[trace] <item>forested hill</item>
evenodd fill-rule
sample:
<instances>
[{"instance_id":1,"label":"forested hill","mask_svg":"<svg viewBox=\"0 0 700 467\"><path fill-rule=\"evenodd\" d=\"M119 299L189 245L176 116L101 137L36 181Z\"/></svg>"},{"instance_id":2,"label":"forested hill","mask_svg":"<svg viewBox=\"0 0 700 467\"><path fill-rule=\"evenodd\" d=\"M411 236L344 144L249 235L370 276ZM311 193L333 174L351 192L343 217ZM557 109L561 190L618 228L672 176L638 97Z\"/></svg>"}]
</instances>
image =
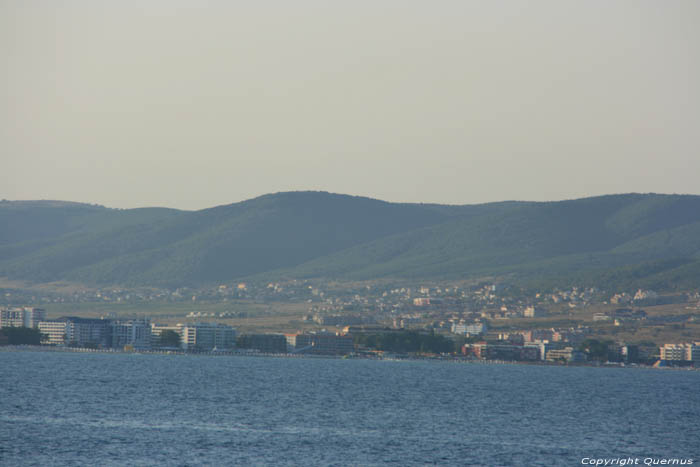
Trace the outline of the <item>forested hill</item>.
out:
<instances>
[{"instance_id":1,"label":"forested hill","mask_svg":"<svg viewBox=\"0 0 700 467\"><path fill-rule=\"evenodd\" d=\"M120 210L95 205L49 201L0 201L0 276L37 282L66 281L93 284L178 286L211 284L246 278L316 278L363 279L386 278L455 279L490 275L507 276L515 281L600 283L631 282L661 288L697 284L700 277L700 197L684 195L632 194L606 196L554 202L510 202L457 206L389 203L367 198L316 192L288 192L268 195L238 203L196 211L155 208Z\"/></svg>"}]
</instances>

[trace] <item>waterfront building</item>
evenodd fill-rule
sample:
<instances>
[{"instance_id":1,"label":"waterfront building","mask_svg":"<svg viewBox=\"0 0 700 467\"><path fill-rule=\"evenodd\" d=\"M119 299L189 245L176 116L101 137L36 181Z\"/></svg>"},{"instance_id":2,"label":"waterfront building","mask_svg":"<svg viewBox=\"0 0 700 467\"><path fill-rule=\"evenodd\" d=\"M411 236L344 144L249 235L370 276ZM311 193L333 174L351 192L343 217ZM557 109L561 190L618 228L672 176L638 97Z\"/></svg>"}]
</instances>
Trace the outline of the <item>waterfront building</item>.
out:
<instances>
[{"instance_id":1,"label":"waterfront building","mask_svg":"<svg viewBox=\"0 0 700 467\"><path fill-rule=\"evenodd\" d=\"M299 334L297 333L288 333L284 334L287 345L287 352L289 353L293 353L296 349L296 339Z\"/></svg>"},{"instance_id":2,"label":"waterfront building","mask_svg":"<svg viewBox=\"0 0 700 467\"><path fill-rule=\"evenodd\" d=\"M587 359L585 353L574 349L573 347L566 347L562 349L553 349L549 350L546 354L546 360L553 362L563 361L568 362L585 362Z\"/></svg>"},{"instance_id":3,"label":"waterfront building","mask_svg":"<svg viewBox=\"0 0 700 467\"><path fill-rule=\"evenodd\" d=\"M180 336L180 348L182 345L182 324L172 325L163 325L155 323L151 323L151 342L153 347L159 346L160 342L161 334L166 331L172 331L176 333Z\"/></svg>"},{"instance_id":4,"label":"waterfront building","mask_svg":"<svg viewBox=\"0 0 700 467\"><path fill-rule=\"evenodd\" d=\"M689 344L688 343L689 347L687 355L688 360L695 362L700 362L700 342L694 342L693 344Z\"/></svg>"},{"instance_id":5,"label":"waterfront building","mask_svg":"<svg viewBox=\"0 0 700 467\"><path fill-rule=\"evenodd\" d=\"M542 361L546 360L547 353L553 349L553 344L546 340L536 340L528 344L538 348L540 358Z\"/></svg>"},{"instance_id":6,"label":"waterfront building","mask_svg":"<svg viewBox=\"0 0 700 467\"><path fill-rule=\"evenodd\" d=\"M660 357L661 360L674 361L700 361L700 342L694 342L696 343L672 344L666 344L659 349Z\"/></svg>"},{"instance_id":7,"label":"waterfront building","mask_svg":"<svg viewBox=\"0 0 700 467\"><path fill-rule=\"evenodd\" d=\"M506 343L492 344L483 341L478 343L466 344L461 348L464 355L471 355L479 359L496 360L523 361L535 361L539 359L539 347L531 345L523 345Z\"/></svg>"},{"instance_id":8,"label":"waterfront building","mask_svg":"<svg viewBox=\"0 0 700 467\"><path fill-rule=\"evenodd\" d=\"M66 342L66 338L68 333L66 321L52 320L38 322L38 328L42 336L42 343L52 345L64 345Z\"/></svg>"},{"instance_id":9,"label":"waterfront building","mask_svg":"<svg viewBox=\"0 0 700 467\"><path fill-rule=\"evenodd\" d=\"M178 324L176 327L180 328L181 346L187 350L196 350L229 349L234 347L236 342L236 330L230 326L217 323L195 323L193 324Z\"/></svg>"},{"instance_id":10,"label":"waterfront building","mask_svg":"<svg viewBox=\"0 0 700 467\"><path fill-rule=\"evenodd\" d=\"M540 350L539 345L533 345L529 344L522 346L521 355L521 360L528 361L536 361L541 359Z\"/></svg>"},{"instance_id":11,"label":"waterfront building","mask_svg":"<svg viewBox=\"0 0 700 467\"><path fill-rule=\"evenodd\" d=\"M354 352L354 346L352 337L347 335L328 333L298 333L296 334L286 334L285 336L289 351L293 353L298 353L324 355L345 355Z\"/></svg>"},{"instance_id":12,"label":"waterfront building","mask_svg":"<svg viewBox=\"0 0 700 467\"><path fill-rule=\"evenodd\" d=\"M180 347L186 350L190 350L207 351L215 349L230 349L234 347L236 342L236 329L227 325L216 323L207 323L199 322L185 324L179 323L175 325L163 325L155 323L151 324L151 341L154 346L159 344L161 334L166 331L172 331L177 333L180 337Z\"/></svg>"},{"instance_id":13,"label":"waterfront building","mask_svg":"<svg viewBox=\"0 0 700 467\"><path fill-rule=\"evenodd\" d=\"M37 328L39 322L46 319L46 313L44 309L28 307L24 307L24 327L33 328Z\"/></svg>"},{"instance_id":14,"label":"waterfront building","mask_svg":"<svg viewBox=\"0 0 700 467\"><path fill-rule=\"evenodd\" d=\"M37 327L44 336L42 342L53 345L70 345L80 347L99 347L101 348L110 347L112 343L111 335L112 335L111 321L102 319L93 319L77 317L64 316L54 320L42 320L37 323Z\"/></svg>"},{"instance_id":15,"label":"waterfront building","mask_svg":"<svg viewBox=\"0 0 700 467\"><path fill-rule=\"evenodd\" d=\"M660 359L663 360L674 361L678 361L685 360L686 350L685 345L671 344L666 344L660 348Z\"/></svg>"},{"instance_id":16,"label":"waterfront building","mask_svg":"<svg viewBox=\"0 0 700 467\"><path fill-rule=\"evenodd\" d=\"M12 307L14 308L0 309L0 328L5 327L18 327L37 328L39 322L46 319L46 315L45 310L39 308L27 307Z\"/></svg>"},{"instance_id":17,"label":"waterfront building","mask_svg":"<svg viewBox=\"0 0 700 467\"><path fill-rule=\"evenodd\" d=\"M24 313L23 309L19 308L12 308L10 309L4 309L0 310L0 328L7 327L24 327Z\"/></svg>"},{"instance_id":18,"label":"waterfront building","mask_svg":"<svg viewBox=\"0 0 700 467\"><path fill-rule=\"evenodd\" d=\"M73 317L62 317L57 320L66 322L66 344L82 347L110 347L112 343L112 323L110 320Z\"/></svg>"},{"instance_id":19,"label":"waterfront building","mask_svg":"<svg viewBox=\"0 0 700 467\"><path fill-rule=\"evenodd\" d=\"M144 318L142 319L121 320L112 322L111 327L111 346L115 348L121 348L130 347L134 349L146 350L151 348L151 328L149 319Z\"/></svg>"}]
</instances>

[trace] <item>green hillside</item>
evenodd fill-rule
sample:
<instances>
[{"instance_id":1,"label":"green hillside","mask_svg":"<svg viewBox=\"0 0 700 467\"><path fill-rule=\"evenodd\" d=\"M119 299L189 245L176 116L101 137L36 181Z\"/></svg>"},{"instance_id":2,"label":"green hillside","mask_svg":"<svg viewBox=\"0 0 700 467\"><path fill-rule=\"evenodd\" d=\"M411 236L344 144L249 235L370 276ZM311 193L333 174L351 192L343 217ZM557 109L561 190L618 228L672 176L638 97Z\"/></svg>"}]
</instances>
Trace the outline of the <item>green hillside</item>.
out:
<instances>
[{"instance_id":1,"label":"green hillside","mask_svg":"<svg viewBox=\"0 0 700 467\"><path fill-rule=\"evenodd\" d=\"M267 195L243 202L192 212L157 208L118 210L91 205L55 202L0 202L0 220L4 228L0 235L0 276L37 282L63 280L93 284L148 285L202 285L252 277L262 279L286 277L356 279L391 278L452 279L491 275L506 276L521 283L556 284L575 282L597 285L629 282L671 288L676 285L697 283L700 278L700 197L684 195L624 194L554 202L511 202L458 206L389 203L373 199L317 192L292 192Z\"/></svg>"},{"instance_id":2,"label":"green hillside","mask_svg":"<svg viewBox=\"0 0 700 467\"><path fill-rule=\"evenodd\" d=\"M455 277L461 274L572 275L579 274L581 270L596 270L621 267L653 260L673 258L691 258L700 251L700 230L694 221L700 218L700 198L657 195L618 195L549 203L503 206L489 210L468 219L454 218L440 224L382 239L306 263L287 273L304 277L341 275L357 279L368 277Z\"/></svg>"},{"instance_id":3,"label":"green hillside","mask_svg":"<svg viewBox=\"0 0 700 467\"><path fill-rule=\"evenodd\" d=\"M137 215L139 210L106 210L102 208L93 213L83 206L78 214L61 208L55 217L66 216L66 226L25 241L6 241L0 247L0 276L43 282L61 280L95 283L137 285L143 284L164 285L199 284L229 280L282 267L294 266L314 258L388 235L440 222L450 216L442 207L388 203L367 198L308 192L268 195L240 203L192 212L176 211L153 211L151 218ZM37 220L31 216L36 208L28 207L23 214L33 221L24 223L33 230L44 214L43 209L37 212ZM22 238L21 232L14 237Z\"/></svg>"}]
</instances>

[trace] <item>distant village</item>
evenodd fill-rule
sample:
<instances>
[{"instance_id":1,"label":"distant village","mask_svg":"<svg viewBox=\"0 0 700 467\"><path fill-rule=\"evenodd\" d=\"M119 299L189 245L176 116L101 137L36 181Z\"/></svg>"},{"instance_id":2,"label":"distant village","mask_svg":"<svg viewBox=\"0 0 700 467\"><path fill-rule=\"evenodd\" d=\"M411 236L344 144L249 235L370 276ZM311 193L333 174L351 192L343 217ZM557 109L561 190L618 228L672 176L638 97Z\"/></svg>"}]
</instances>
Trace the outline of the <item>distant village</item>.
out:
<instances>
[{"instance_id":1,"label":"distant village","mask_svg":"<svg viewBox=\"0 0 700 467\"><path fill-rule=\"evenodd\" d=\"M693 366L700 358L700 294L696 291L663 295L650 290L606 292L593 288L574 288L544 293L524 291L498 284L484 283L465 286L452 285L334 284L292 280L284 282L222 284L204 289L126 289L114 288L58 294L3 290L6 304L0 311L0 345L11 343L2 329L20 327L38 330L41 345L59 348L87 348L101 350L196 352L219 352L260 354L358 356L382 358L420 355L475 360L541 362L576 364L629 364ZM157 318L144 315L127 317L113 313L91 318L68 315L48 318L45 308L18 304L19 299L29 303L120 303L186 303L192 310L163 324ZM299 318L298 330L281 329L277 332L237 332L231 321L246 316L246 312L235 311L235 304L243 301L262 304L288 303L303 304L307 311ZM210 312L196 310L201 303L232 303L231 311ZM672 338L659 342L658 330L667 331ZM664 307L672 307L673 313L668 313Z\"/></svg>"}]
</instances>

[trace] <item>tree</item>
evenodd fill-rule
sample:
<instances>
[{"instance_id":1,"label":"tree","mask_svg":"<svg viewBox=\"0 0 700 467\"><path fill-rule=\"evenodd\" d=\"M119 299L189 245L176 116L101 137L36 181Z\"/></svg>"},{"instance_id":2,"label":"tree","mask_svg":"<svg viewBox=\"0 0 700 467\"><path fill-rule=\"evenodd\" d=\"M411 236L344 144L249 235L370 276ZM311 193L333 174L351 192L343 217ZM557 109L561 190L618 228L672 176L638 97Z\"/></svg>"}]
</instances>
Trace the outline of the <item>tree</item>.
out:
<instances>
[{"instance_id":1,"label":"tree","mask_svg":"<svg viewBox=\"0 0 700 467\"><path fill-rule=\"evenodd\" d=\"M5 339L0 338L0 342L6 342L7 345L41 345L41 332L37 329L22 327L5 327L0 330L0 333Z\"/></svg>"},{"instance_id":2,"label":"tree","mask_svg":"<svg viewBox=\"0 0 700 467\"><path fill-rule=\"evenodd\" d=\"M454 343L449 339L444 336L435 333L427 334L422 334L415 331L404 331L400 332L371 334L359 334L354 336L354 343L369 348L373 348L378 350L402 353L447 353L453 351L454 347Z\"/></svg>"},{"instance_id":3,"label":"tree","mask_svg":"<svg viewBox=\"0 0 700 467\"><path fill-rule=\"evenodd\" d=\"M591 360L605 361L609 360L609 346L614 343L611 341L600 341L596 339L587 339L580 344L579 349L587 354L590 361Z\"/></svg>"},{"instance_id":4,"label":"tree","mask_svg":"<svg viewBox=\"0 0 700 467\"><path fill-rule=\"evenodd\" d=\"M176 332L172 330L165 330L160 334L160 338L159 340L160 346L165 347L180 347L181 343L180 335Z\"/></svg>"}]
</instances>

